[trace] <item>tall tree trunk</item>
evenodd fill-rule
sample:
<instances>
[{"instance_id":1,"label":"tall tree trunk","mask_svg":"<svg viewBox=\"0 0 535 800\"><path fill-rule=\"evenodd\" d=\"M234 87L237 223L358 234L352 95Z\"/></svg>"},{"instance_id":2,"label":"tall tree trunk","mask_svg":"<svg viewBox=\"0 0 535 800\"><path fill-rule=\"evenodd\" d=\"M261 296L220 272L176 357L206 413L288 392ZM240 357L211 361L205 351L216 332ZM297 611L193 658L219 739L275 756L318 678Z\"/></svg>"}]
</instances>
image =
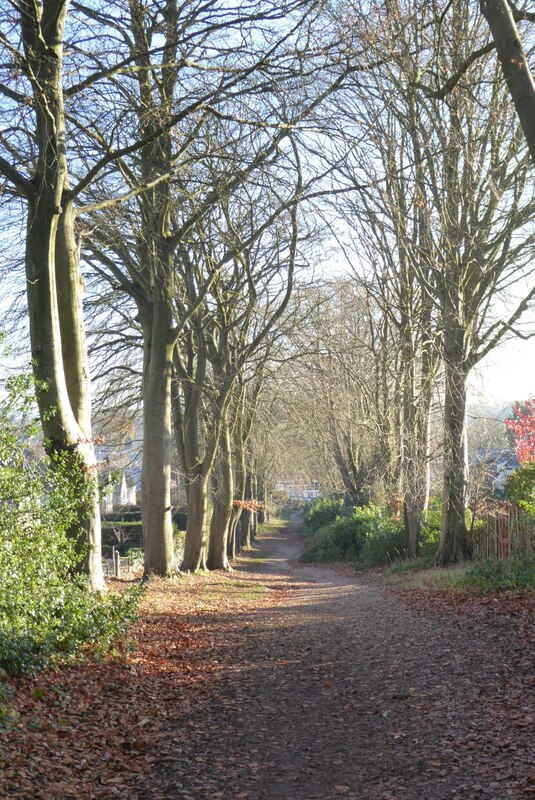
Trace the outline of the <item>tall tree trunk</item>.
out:
<instances>
[{"instance_id":1,"label":"tall tree trunk","mask_svg":"<svg viewBox=\"0 0 535 800\"><path fill-rule=\"evenodd\" d=\"M32 87L36 122L35 135L37 162L34 176L30 182L19 177L21 190L27 195L28 207L25 260L32 359L40 417L47 450L52 457L66 458L74 470L81 470L89 498L80 513L80 526L71 532L79 545L88 548L84 566L92 589L102 590L104 586L101 558L101 536L98 488L91 422L89 367L82 312L82 281L74 223L73 201L68 184L68 167L65 150L65 127L62 80L63 39L68 3L49 2L42 5L21 0L21 30L26 56L24 67Z\"/></svg>"},{"instance_id":2,"label":"tall tree trunk","mask_svg":"<svg viewBox=\"0 0 535 800\"><path fill-rule=\"evenodd\" d=\"M246 493L246 438L243 434L243 420L240 420L235 432L235 475L234 498L241 501L245 501ZM230 535L234 542L235 552L239 553L243 545L243 529L241 523L244 512L243 506L233 508L230 526Z\"/></svg>"},{"instance_id":3,"label":"tall tree trunk","mask_svg":"<svg viewBox=\"0 0 535 800\"><path fill-rule=\"evenodd\" d=\"M81 563L92 588L99 591L105 589L102 569L100 512L96 462L91 430L89 371L82 311L82 279L79 271L78 254L72 223L72 208L67 203L65 213L66 223L52 207L53 199L43 189L36 200L29 202L26 250L26 272L32 358L40 417L47 451L53 460L60 458L76 471L81 471L86 488L86 501L80 511L79 522L70 533L76 541L77 550L85 555Z\"/></svg>"},{"instance_id":4,"label":"tall tree trunk","mask_svg":"<svg viewBox=\"0 0 535 800\"><path fill-rule=\"evenodd\" d=\"M210 538L207 565L209 569L229 569L229 563L227 553L227 545L232 516L232 505L234 490L234 481L232 467L232 456L230 432L228 422L225 418L221 437L217 470L216 491L213 498L213 512L210 527Z\"/></svg>"},{"instance_id":5,"label":"tall tree trunk","mask_svg":"<svg viewBox=\"0 0 535 800\"><path fill-rule=\"evenodd\" d=\"M240 521L242 547L246 548L250 548L251 544L252 522L252 517L255 516L250 510L244 508L242 514ZM246 468L244 487L245 485L244 498L246 500L252 500L252 476L250 470Z\"/></svg>"},{"instance_id":6,"label":"tall tree trunk","mask_svg":"<svg viewBox=\"0 0 535 800\"><path fill-rule=\"evenodd\" d=\"M171 465L170 460L171 438L171 400L172 356L175 342L172 316L168 302L154 300L144 326L143 420L142 507L142 513L145 554L144 575L170 576L174 568L171 502Z\"/></svg>"},{"instance_id":7,"label":"tall tree trunk","mask_svg":"<svg viewBox=\"0 0 535 800\"><path fill-rule=\"evenodd\" d=\"M206 568L207 530L208 486L209 477L203 474L202 469L198 469L193 475L187 489L188 503L188 513L185 544L182 569L186 571L194 571Z\"/></svg>"},{"instance_id":8,"label":"tall tree trunk","mask_svg":"<svg viewBox=\"0 0 535 800\"><path fill-rule=\"evenodd\" d=\"M418 555L418 549L421 525L421 493L419 489L419 475L421 467L418 457L420 432L418 428L415 365L416 356L412 333L409 320L403 333L403 386L401 452L401 470L403 477L403 505L404 513L405 545L408 555L413 558Z\"/></svg>"},{"instance_id":9,"label":"tall tree trunk","mask_svg":"<svg viewBox=\"0 0 535 800\"><path fill-rule=\"evenodd\" d=\"M211 469L211 461L208 470L206 454L201 454L201 397L205 374L206 359L202 350L197 352L197 366L184 373L179 353L175 349L174 356L174 372L172 400L173 419L176 443L186 488L188 513L184 554L181 568L186 571L195 571L206 567L208 491ZM189 344L191 362L194 362L192 340Z\"/></svg>"},{"instance_id":10,"label":"tall tree trunk","mask_svg":"<svg viewBox=\"0 0 535 800\"><path fill-rule=\"evenodd\" d=\"M446 325L445 338L445 387L444 410L444 482L441 533L438 557L439 564L445 565L462 561L470 557L466 523L466 437L465 433L466 419L466 403L468 372L464 358L463 347L464 330L460 324Z\"/></svg>"}]
</instances>

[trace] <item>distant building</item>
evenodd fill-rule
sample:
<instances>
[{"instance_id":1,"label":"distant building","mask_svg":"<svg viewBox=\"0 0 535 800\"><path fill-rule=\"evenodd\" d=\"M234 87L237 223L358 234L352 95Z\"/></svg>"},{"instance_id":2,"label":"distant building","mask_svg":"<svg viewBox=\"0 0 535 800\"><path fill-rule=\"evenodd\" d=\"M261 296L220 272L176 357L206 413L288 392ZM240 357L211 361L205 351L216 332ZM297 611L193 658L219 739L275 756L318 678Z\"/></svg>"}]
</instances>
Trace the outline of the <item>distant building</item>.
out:
<instances>
[{"instance_id":1,"label":"distant building","mask_svg":"<svg viewBox=\"0 0 535 800\"><path fill-rule=\"evenodd\" d=\"M472 455L471 468L480 472L487 486L487 490L501 494L503 493L507 479L520 464L513 450L494 448L477 448Z\"/></svg>"},{"instance_id":2,"label":"distant building","mask_svg":"<svg viewBox=\"0 0 535 800\"><path fill-rule=\"evenodd\" d=\"M107 467L100 472L100 507L102 513L110 513L118 509L122 506L136 505L138 492L138 482L136 479L136 470L121 469L114 470Z\"/></svg>"},{"instance_id":3,"label":"distant building","mask_svg":"<svg viewBox=\"0 0 535 800\"><path fill-rule=\"evenodd\" d=\"M319 498L321 494L320 489L320 484L317 480L307 484L297 484L297 483L281 481L275 484L274 491L286 495L288 500L296 500L311 501Z\"/></svg>"},{"instance_id":4,"label":"distant building","mask_svg":"<svg viewBox=\"0 0 535 800\"><path fill-rule=\"evenodd\" d=\"M496 490L503 491L505 487L506 479L512 474L513 470L520 467L520 463L514 453L502 453L502 455L498 457L495 463L496 469L496 476L494 480L494 486Z\"/></svg>"}]
</instances>

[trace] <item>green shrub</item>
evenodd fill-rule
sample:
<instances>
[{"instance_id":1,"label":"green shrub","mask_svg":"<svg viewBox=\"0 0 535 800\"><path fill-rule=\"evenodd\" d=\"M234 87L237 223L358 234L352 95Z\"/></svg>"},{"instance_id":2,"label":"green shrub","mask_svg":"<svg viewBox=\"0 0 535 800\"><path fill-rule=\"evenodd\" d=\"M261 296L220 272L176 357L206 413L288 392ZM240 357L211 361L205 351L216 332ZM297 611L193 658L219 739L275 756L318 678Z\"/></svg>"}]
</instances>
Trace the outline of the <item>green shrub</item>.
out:
<instances>
[{"instance_id":1,"label":"green shrub","mask_svg":"<svg viewBox=\"0 0 535 800\"><path fill-rule=\"evenodd\" d=\"M326 525L314 533L301 556L301 560L305 563L327 563L339 559L333 540L332 533L332 525Z\"/></svg>"},{"instance_id":2,"label":"green shrub","mask_svg":"<svg viewBox=\"0 0 535 800\"><path fill-rule=\"evenodd\" d=\"M441 512L433 508L430 508L426 520L422 523L419 542L419 555L428 559L432 558L436 555L440 541L441 525Z\"/></svg>"},{"instance_id":3,"label":"green shrub","mask_svg":"<svg viewBox=\"0 0 535 800\"><path fill-rule=\"evenodd\" d=\"M76 525L85 500L85 493L81 470L58 458L53 463L28 456L23 444L34 431L24 424L24 417L20 415L16 422L9 418L5 408L0 408L0 666L9 673L18 674L36 669L64 654L72 653L85 643L97 643L102 647L107 647L132 618L139 595L138 590L120 595L95 596L88 588L86 579L76 571L82 555L76 552L74 542L67 534Z\"/></svg>"},{"instance_id":4,"label":"green shrub","mask_svg":"<svg viewBox=\"0 0 535 800\"><path fill-rule=\"evenodd\" d=\"M341 514L343 507L343 503L341 499L325 498L320 498L317 502L306 511L304 518L304 526L306 531L311 532L315 532L332 522Z\"/></svg>"},{"instance_id":5,"label":"green shrub","mask_svg":"<svg viewBox=\"0 0 535 800\"><path fill-rule=\"evenodd\" d=\"M143 548L139 547L129 548L126 552L126 556L130 559L131 565L134 570L142 569L144 566L144 552Z\"/></svg>"},{"instance_id":6,"label":"green shrub","mask_svg":"<svg viewBox=\"0 0 535 800\"><path fill-rule=\"evenodd\" d=\"M333 522L319 529L313 536L302 557L304 562L325 562L339 560L358 560L369 566L387 562L400 554L403 548L403 530L383 514L379 508L372 505L355 508L349 517L339 517Z\"/></svg>"},{"instance_id":7,"label":"green shrub","mask_svg":"<svg viewBox=\"0 0 535 800\"><path fill-rule=\"evenodd\" d=\"M520 467L514 469L511 475L507 477L505 484L505 492L507 499L516 503L529 512L535 512L535 461L523 462Z\"/></svg>"},{"instance_id":8,"label":"green shrub","mask_svg":"<svg viewBox=\"0 0 535 800\"><path fill-rule=\"evenodd\" d=\"M365 541L365 534L358 518L354 514L350 517L340 517L334 522L321 528L314 534L310 543L303 554L302 560L306 562L326 562L340 560L354 560L358 555Z\"/></svg>"},{"instance_id":9,"label":"green shrub","mask_svg":"<svg viewBox=\"0 0 535 800\"><path fill-rule=\"evenodd\" d=\"M465 575L463 582L466 586L486 591L508 589L535 587L535 555L516 555L510 559L490 559L474 565Z\"/></svg>"},{"instance_id":10,"label":"green shrub","mask_svg":"<svg viewBox=\"0 0 535 800\"><path fill-rule=\"evenodd\" d=\"M370 515L369 529L365 544L360 555L360 559L365 566L369 567L387 564L395 559L404 558L406 554L405 547L405 538L402 524L382 515L379 509L373 508L374 513Z\"/></svg>"}]
</instances>

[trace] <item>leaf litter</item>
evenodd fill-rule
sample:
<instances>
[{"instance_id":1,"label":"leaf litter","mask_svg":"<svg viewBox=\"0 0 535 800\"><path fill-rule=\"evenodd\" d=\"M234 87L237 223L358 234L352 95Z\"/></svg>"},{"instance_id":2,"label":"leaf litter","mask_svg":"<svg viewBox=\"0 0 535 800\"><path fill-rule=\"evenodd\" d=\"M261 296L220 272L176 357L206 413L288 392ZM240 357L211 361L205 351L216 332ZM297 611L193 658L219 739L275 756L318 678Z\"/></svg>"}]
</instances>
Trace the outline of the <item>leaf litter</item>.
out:
<instances>
[{"instance_id":1,"label":"leaf litter","mask_svg":"<svg viewBox=\"0 0 535 800\"><path fill-rule=\"evenodd\" d=\"M13 708L0 735L0 797L43 800L72 797L81 800L208 800L328 800L339 797L355 800L441 800L447 798L528 798L535 795L535 743L534 596L527 592L465 598L445 593L394 591L345 571L298 565L299 539L291 526L277 535L268 533L257 546L265 551L264 559L241 556L234 572L185 577L175 581L151 580L139 620L114 656L96 657L27 679L13 680Z\"/></svg>"}]
</instances>

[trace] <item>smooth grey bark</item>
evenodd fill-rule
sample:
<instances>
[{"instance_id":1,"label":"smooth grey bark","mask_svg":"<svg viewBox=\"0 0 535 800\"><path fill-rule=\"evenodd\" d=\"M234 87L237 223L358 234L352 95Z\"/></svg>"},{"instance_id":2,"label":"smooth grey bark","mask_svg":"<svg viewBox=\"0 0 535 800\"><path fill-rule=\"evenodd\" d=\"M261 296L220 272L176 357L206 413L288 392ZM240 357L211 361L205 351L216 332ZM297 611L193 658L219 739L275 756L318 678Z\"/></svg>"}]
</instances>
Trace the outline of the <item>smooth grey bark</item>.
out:
<instances>
[{"instance_id":1,"label":"smooth grey bark","mask_svg":"<svg viewBox=\"0 0 535 800\"><path fill-rule=\"evenodd\" d=\"M185 547L182 565L182 569L186 571L195 571L206 568L206 554L208 541L207 522L208 500L208 490L209 476L203 475L199 469L196 474L192 473L188 478L188 488L187 492L188 508Z\"/></svg>"},{"instance_id":2,"label":"smooth grey bark","mask_svg":"<svg viewBox=\"0 0 535 800\"><path fill-rule=\"evenodd\" d=\"M22 37L26 59L24 69L32 87L37 162L31 179L26 179L4 161L0 162L0 171L15 183L27 200L27 231L25 247L25 260L32 360L40 417L47 451L53 458L66 457L74 469L82 471L89 502L80 514L81 535L78 528L72 532L78 544L88 547L85 567L91 587L97 591L104 588L101 558L101 531L96 463L91 430L91 405L89 370L82 309L83 284L79 264L78 244L75 237L73 199L69 187L65 140L65 119L63 101L63 42L68 3L61 0L45 0L42 6L23 0L20 4Z\"/></svg>"},{"instance_id":3,"label":"smooth grey bark","mask_svg":"<svg viewBox=\"0 0 535 800\"><path fill-rule=\"evenodd\" d=\"M232 465L232 452L230 431L228 419L224 419L220 442L216 470L216 478L213 484L215 488L213 495L213 509L210 527L210 536L207 563L209 569L229 570L229 561L227 553L227 546L232 518L232 505L234 493L234 479Z\"/></svg>"},{"instance_id":4,"label":"smooth grey bark","mask_svg":"<svg viewBox=\"0 0 535 800\"><path fill-rule=\"evenodd\" d=\"M188 519L182 569L186 571L195 571L206 567L208 538L207 523L208 497L210 478L215 459L220 436L222 421L225 415L228 398L224 391L218 398L214 408L210 431L203 431L203 395L207 361L201 338L196 338L192 330L184 347L190 351L184 360L180 357L178 350L174 350L174 373L172 401L174 428L182 471L185 477L188 509Z\"/></svg>"},{"instance_id":5,"label":"smooth grey bark","mask_svg":"<svg viewBox=\"0 0 535 800\"><path fill-rule=\"evenodd\" d=\"M144 544L144 575L169 576L174 568L171 496L171 401L172 357L175 344L172 315L169 304L163 300L159 303L151 304L148 319L144 319L143 421L142 504L142 513Z\"/></svg>"},{"instance_id":6,"label":"smooth grey bark","mask_svg":"<svg viewBox=\"0 0 535 800\"><path fill-rule=\"evenodd\" d=\"M130 0L131 29L138 55L136 59L140 101L138 112L139 127L142 134L155 136L141 151L141 182L147 186L156 181L154 187L140 196L142 235L139 239L133 296L137 303L143 331L143 379L142 386L143 406L142 511L144 543L144 575L169 576L175 568L173 547L171 503L171 460L172 422L171 395L173 356L176 340L171 292L173 283L175 245L172 241L171 222L173 203L170 181L167 177L171 168L173 146L170 132L159 130L172 116L177 73L175 68L178 8L175 0L166 5L165 49L160 68L160 81L152 63L145 10L139 0Z\"/></svg>"},{"instance_id":7,"label":"smooth grey bark","mask_svg":"<svg viewBox=\"0 0 535 800\"><path fill-rule=\"evenodd\" d=\"M263 382L263 365L255 389L251 397L247 398L244 388L242 386L242 395L237 408L233 434L234 446L234 471L235 475L234 486L234 499L242 503L246 498L246 478L247 470L246 465L247 455L246 451L260 392ZM232 508L229 536L229 557L234 557L243 547L245 529L243 523L245 510L242 504Z\"/></svg>"},{"instance_id":8,"label":"smooth grey bark","mask_svg":"<svg viewBox=\"0 0 535 800\"><path fill-rule=\"evenodd\" d=\"M507 0L480 0L481 12L487 21L495 44L502 71L519 118L527 143L532 161L535 163L535 83L524 51L520 39L513 12Z\"/></svg>"},{"instance_id":9,"label":"smooth grey bark","mask_svg":"<svg viewBox=\"0 0 535 800\"><path fill-rule=\"evenodd\" d=\"M404 365L404 389L402 405L401 438L402 443L401 458L401 481L403 497L405 544L408 555L413 558L417 557L422 524L428 503L429 493L429 465L430 427L432 392L432 381L436 366L436 361L427 350L425 344L423 353L412 350L406 354ZM421 373L417 381L416 364L418 359Z\"/></svg>"},{"instance_id":10,"label":"smooth grey bark","mask_svg":"<svg viewBox=\"0 0 535 800\"><path fill-rule=\"evenodd\" d=\"M259 517L260 512L251 514L250 531L250 538L252 542L257 538L257 534ZM252 465L251 470L251 489L253 497L258 498L258 483L256 471Z\"/></svg>"},{"instance_id":11,"label":"smooth grey bark","mask_svg":"<svg viewBox=\"0 0 535 800\"><path fill-rule=\"evenodd\" d=\"M442 511L441 536L438 555L438 562L443 565L464 561L470 557L466 520L466 487L467 483L466 454L466 400L469 369L465 359L464 342L466 332L463 326L458 320L453 298L446 292L444 316L444 351L445 371L444 404L444 481Z\"/></svg>"}]
</instances>

